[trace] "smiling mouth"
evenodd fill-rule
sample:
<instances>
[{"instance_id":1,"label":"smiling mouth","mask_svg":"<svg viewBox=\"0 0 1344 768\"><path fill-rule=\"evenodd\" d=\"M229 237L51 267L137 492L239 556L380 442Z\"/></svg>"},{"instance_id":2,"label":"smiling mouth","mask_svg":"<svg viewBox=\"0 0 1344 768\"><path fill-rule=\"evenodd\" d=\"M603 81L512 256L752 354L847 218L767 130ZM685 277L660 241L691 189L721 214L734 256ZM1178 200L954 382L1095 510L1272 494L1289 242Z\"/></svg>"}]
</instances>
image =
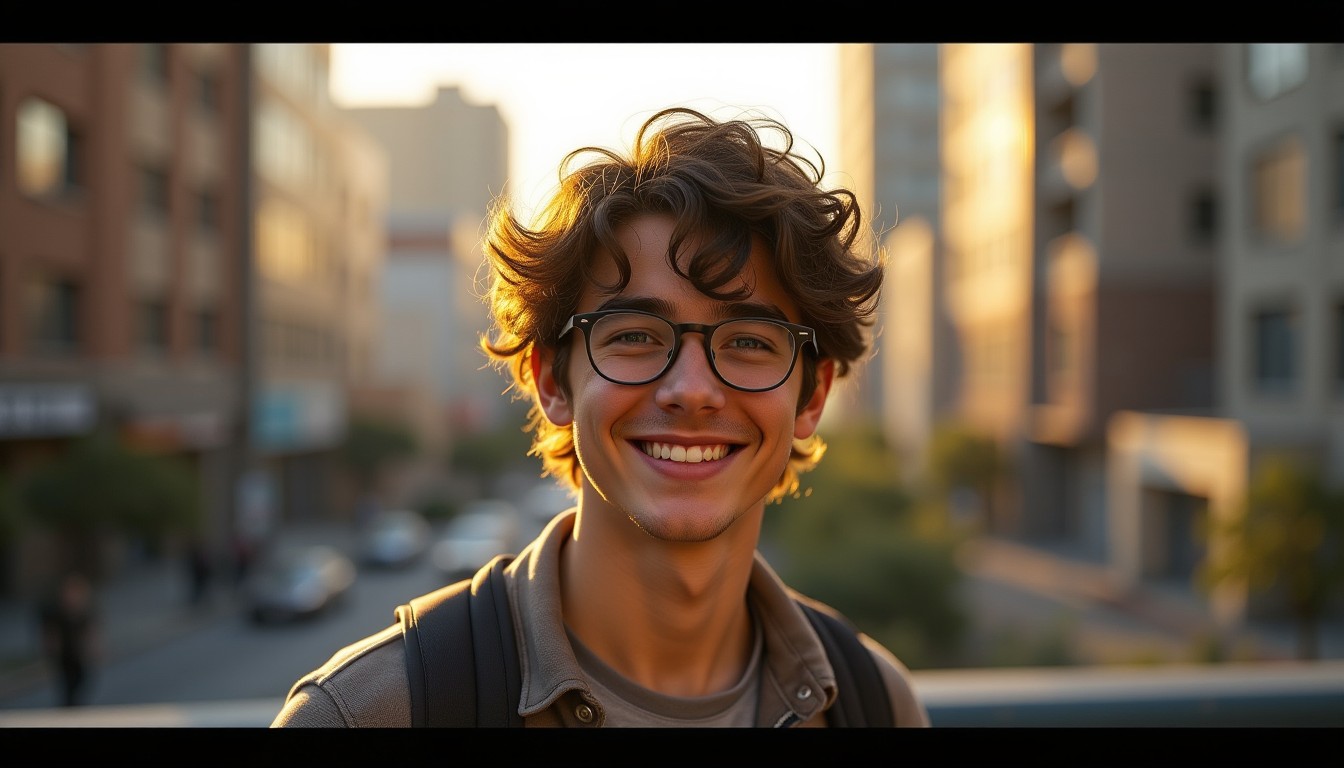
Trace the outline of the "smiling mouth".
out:
<instances>
[{"instance_id":1,"label":"smiling mouth","mask_svg":"<svg viewBox=\"0 0 1344 768\"><path fill-rule=\"evenodd\" d=\"M696 463L719 460L731 452L731 446L724 444L686 446L677 444L642 441L639 444L644 453L656 459L662 459L682 463Z\"/></svg>"}]
</instances>

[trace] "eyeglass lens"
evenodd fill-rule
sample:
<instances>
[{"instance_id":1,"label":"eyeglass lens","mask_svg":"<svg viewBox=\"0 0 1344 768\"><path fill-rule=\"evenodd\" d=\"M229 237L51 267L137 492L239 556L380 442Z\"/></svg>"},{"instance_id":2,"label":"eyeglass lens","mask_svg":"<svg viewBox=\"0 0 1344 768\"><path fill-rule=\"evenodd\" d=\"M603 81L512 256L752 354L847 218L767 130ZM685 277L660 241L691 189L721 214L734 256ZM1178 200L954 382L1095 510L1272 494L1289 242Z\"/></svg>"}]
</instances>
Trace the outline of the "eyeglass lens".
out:
<instances>
[{"instance_id":1,"label":"eyeglass lens","mask_svg":"<svg viewBox=\"0 0 1344 768\"><path fill-rule=\"evenodd\" d=\"M674 327L667 321L654 316L637 313L616 313L601 317L589 330L587 336L593 364L602 375L623 383L641 383L657 378L670 363L676 335ZM709 340L710 360L718 374L731 385L748 389L768 389L780 384L790 372L795 354L795 340L788 328L767 320L743 319L731 321L717 327ZM695 343L700 339L683 339Z\"/></svg>"}]
</instances>

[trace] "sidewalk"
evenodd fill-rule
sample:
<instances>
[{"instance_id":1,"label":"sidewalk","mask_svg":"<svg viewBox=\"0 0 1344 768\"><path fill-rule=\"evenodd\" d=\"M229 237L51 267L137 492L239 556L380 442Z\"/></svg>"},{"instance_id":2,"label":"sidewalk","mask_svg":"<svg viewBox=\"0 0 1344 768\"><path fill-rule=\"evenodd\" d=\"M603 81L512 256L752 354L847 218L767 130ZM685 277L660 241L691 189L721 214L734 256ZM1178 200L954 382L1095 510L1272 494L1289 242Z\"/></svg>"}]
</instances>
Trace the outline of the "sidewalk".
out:
<instances>
[{"instance_id":1,"label":"sidewalk","mask_svg":"<svg viewBox=\"0 0 1344 768\"><path fill-rule=\"evenodd\" d=\"M181 563L174 561L139 565L110 583L100 585L96 597L98 603L102 648L105 662L148 649L181 633L189 632L208 622L236 614L238 601L233 593L233 584L217 578L207 602L197 607L188 603L188 587ZM35 607L31 602L0 598L0 700L52 683L51 673L40 654L40 634Z\"/></svg>"},{"instance_id":2,"label":"sidewalk","mask_svg":"<svg viewBox=\"0 0 1344 768\"><path fill-rule=\"evenodd\" d=\"M1220 635L1218 623L1206 603L1193 589L1152 584L1131 588L1122 585L1102 566L1058 552L1001 539L981 539L968 544L959 557L959 562L965 572L1049 597L1065 605L1084 606L1091 611L1104 613L1142 626L1179 642ZM1258 654L1267 660L1293 660L1296 655L1296 628L1288 620L1270 622L1249 621L1235 631L1233 639L1255 648ZM1320 659L1344 659L1344 617L1335 616L1320 627Z\"/></svg>"}]
</instances>

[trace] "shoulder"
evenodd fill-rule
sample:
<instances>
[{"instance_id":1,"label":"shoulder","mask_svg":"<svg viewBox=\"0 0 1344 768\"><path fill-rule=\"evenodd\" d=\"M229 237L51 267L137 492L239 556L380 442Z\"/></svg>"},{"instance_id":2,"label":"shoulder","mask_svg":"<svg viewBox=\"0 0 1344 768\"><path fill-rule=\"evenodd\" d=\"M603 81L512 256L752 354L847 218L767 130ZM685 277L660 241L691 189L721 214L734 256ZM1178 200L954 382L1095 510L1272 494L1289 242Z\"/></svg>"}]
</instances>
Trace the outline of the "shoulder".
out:
<instances>
[{"instance_id":1,"label":"shoulder","mask_svg":"<svg viewBox=\"0 0 1344 768\"><path fill-rule=\"evenodd\" d=\"M874 659L889 695L897 727L923 727L931 725L927 710L915 689L910 671L898 658L882 645L864 633L859 633L859 637Z\"/></svg>"},{"instance_id":2,"label":"shoulder","mask_svg":"<svg viewBox=\"0 0 1344 768\"><path fill-rule=\"evenodd\" d=\"M299 679L291 689L280 712L271 727L409 727L411 720L408 682L406 677L405 656L400 627L396 624L340 649L326 663Z\"/></svg>"}]
</instances>

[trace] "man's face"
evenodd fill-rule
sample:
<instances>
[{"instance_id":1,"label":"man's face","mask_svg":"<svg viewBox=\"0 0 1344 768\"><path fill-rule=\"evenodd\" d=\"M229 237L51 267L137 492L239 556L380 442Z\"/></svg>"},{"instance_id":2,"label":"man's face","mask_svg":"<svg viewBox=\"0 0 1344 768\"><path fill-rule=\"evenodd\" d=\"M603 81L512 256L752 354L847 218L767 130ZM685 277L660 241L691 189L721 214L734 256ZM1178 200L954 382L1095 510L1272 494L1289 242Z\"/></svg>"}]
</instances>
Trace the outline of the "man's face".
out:
<instances>
[{"instance_id":1,"label":"man's face","mask_svg":"<svg viewBox=\"0 0 1344 768\"><path fill-rule=\"evenodd\" d=\"M653 538L689 542L714 539L747 513L760 516L765 498L786 468L794 438L812 435L828 392L832 368L828 360L819 365L817 390L800 411L801 361L782 385L766 392L742 392L723 383L712 370L699 334L687 334L675 360L661 378L643 385L614 384L595 373L585 352L583 332L577 329L562 342L570 345L567 374L569 395L562 393L550 373L549 355L536 369L543 406L553 423L573 423L576 452L584 473L580 499L585 521L632 519ZM674 220L664 215L642 215L618 229L619 239L631 261L632 279L618 296L605 295L589 285L580 297L577 312L591 312L613 307L650 309L674 322L716 323L736 314L771 315L799 323L798 310L776 278L765 243L758 241L740 280L755 290L737 303L707 298L670 269L665 257ZM598 259L598 279L608 284L616 279L616 268L607 258ZM734 304L758 305L760 309L747 310Z\"/></svg>"}]
</instances>

